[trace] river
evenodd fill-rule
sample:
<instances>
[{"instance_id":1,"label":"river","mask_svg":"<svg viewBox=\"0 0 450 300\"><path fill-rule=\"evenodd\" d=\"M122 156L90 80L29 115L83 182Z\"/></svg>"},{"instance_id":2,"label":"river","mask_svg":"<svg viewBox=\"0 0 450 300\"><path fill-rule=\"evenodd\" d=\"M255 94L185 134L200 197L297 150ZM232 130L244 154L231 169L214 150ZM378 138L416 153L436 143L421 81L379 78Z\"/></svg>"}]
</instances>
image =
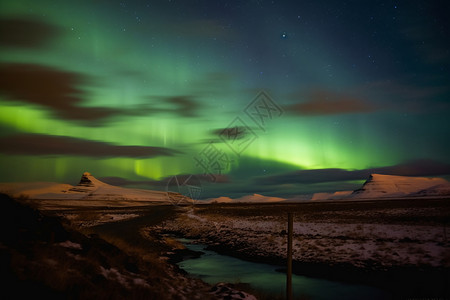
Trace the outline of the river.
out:
<instances>
[{"instance_id":1,"label":"river","mask_svg":"<svg viewBox=\"0 0 450 300\"><path fill-rule=\"evenodd\" d=\"M250 262L204 249L208 246L201 244L197 244L192 240L184 239L177 239L184 244L188 249L195 251L200 251L205 253L198 258L188 259L178 263L179 267L192 275L200 278L204 281L210 284L215 284L219 282L240 283L244 283L248 284L253 288L268 296L272 295L279 297L285 295L286 278L286 274L276 270L284 267L260 263ZM386 299L391 297L385 292L376 288L364 285L353 284L301 276L293 274L292 281L294 299L317 299L321 300L330 299Z\"/></svg>"}]
</instances>

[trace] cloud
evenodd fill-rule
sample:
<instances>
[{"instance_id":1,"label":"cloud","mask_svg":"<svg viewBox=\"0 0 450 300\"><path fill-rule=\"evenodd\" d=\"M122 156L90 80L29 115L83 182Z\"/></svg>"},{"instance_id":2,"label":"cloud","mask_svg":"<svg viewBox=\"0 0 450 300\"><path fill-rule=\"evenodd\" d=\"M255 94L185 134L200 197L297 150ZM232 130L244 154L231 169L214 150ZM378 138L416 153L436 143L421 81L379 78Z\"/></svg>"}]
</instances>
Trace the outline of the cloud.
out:
<instances>
[{"instance_id":1,"label":"cloud","mask_svg":"<svg viewBox=\"0 0 450 300\"><path fill-rule=\"evenodd\" d=\"M372 173L380 174L404 176L429 176L450 175L450 164L437 162L432 160L416 160L401 164L390 166L357 170L333 169L300 170L272 176L260 177L254 180L261 184L271 185L286 184L306 184L330 182L344 181L361 180L367 179Z\"/></svg>"},{"instance_id":2,"label":"cloud","mask_svg":"<svg viewBox=\"0 0 450 300\"><path fill-rule=\"evenodd\" d=\"M93 141L63 136L57 136L34 134L19 134L15 135L0 137L0 145L1 143L0 153L16 155L66 155L81 156L96 157L100 158L105 157L120 157L149 158L159 156L172 156L181 152L167 148L146 146L121 146L97 141Z\"/></svg>"},{"instance_id":3,"label":"cloud","mask_svg":"<svg viewBox=\"0 0 450 300\"><path fill-rule=\"evenodd\" d=\"M3 47L26 48L35 49L41 48L45 46L60 35L60 29L53 25L37 19L8 18L0 19L0 46Z\"/></svg>"},{"instance_id":4,"label":"cloud","mask_svg":"<svg viewBox=\"0 0 450 300\"><path fill-rule=\"evenodd\" d=\"M188 182L201 184L204 183L210 183L214 184L219 183L230 183L230 177L225 174L179 174L171 176L165 177L158 181L161 184L167 185L170 182L172 186L177 181L180 185L184 183L188 183ZM175 179L176 176L176 180Z\"/></svg>"},{"instance_id":5,"label":"cloud","mask_svg":"<svg viewBox=\"0 0 450 300\"><path fill-rule=\"evenodd\" d=\"M22 64L8 63L0 65L0 93L10 99L8 100L22 101L40 105L50 109L58 118L94 123L122 112L116 109L101 107L84 107L80 106L84 100L85 92L79 87L87 83L88 78L78 73L60 70L44 66L32 64Z\"/></svg>"},{"instance_id":6,"label":"cloud","mask_svg":"<svg viewBox=\"0 0 450 300\"><path fill-rule=\"evenodd\" d=\"M87 99L87 93L80 87L93 84L92 78L78 73L35 64L5 63L0 65L0 95L5 96L8 100L32 103L47 108L56 117L64 120L77 121L91 126L100 125L114 117L124 117L144 115L150 115L158 113L169 113L184 117L197 117L200 104L190 95L166 96L154 96L150 97L156 104L152 103L122 108L98 107L91 107L82 106Z\"/></svg>"},{"instance_id":7,"label":"cloud","mask_svg":"<svg viewBox=\"0 0 450 300\"><path fill-rule=\"evenodd\" d=\"M343 190L354 190L361 186L361 181L365 180L373 173L407 176L437 176L450 174L450 165L430 160L418 160L396 165L358 170L330 169L300 170L285 172L285 170L293 170L294 166L279 164L275 162L245 158L237 168L227 175L216 175L216 182L211 182L210 177L200 174L196 174L192 185L201 187L200 199L224 196L235 198L255 193L286 198L319 192L333 192ZM104 181L116 185L140 186L153 189L164 190L168 187L173 190L177 188L172 175L157 181L150 180L134 181L118 178ZM178 174L177 179L180 184L187 181L191 175L185 174ZM284 172L277 175L261 176L263 169L273 174L277 172Z\"/></svg>"},{"instance_id":8,"label":"cloud","mask_svg":"<svg viewBox=\"0 0 450 300\"><path fill-rule=\"evenodd\" d=\"M349 171L342 169L318 169L314 170L300 170L283 174L264 177L261 177L255 180L261 183L271 185L301 183L306 184L322 182L339 181L359 180L369 176L371 172L357 171Z\"/></svg>"},{"instance_id":9,"label":"cloud","mask_svg":"<svg viewBox=\"0 0 450 300\"><path fill-rule=\"evenodd\" d=\"M161 181L149 180L129 180L125 178L119 177L115 177L111 176L113 177L103 177L97 178L101 181L108 184L116 186L161 186L163 185Z\"/></svg>"},{"instance_id":10,"label":"cloud","mask_svg":"<svg viewBox=\"0 0 450 300\"><path fill-rule=\"evenodd\" d=\"M450 164L438 162L438 161L422 159L423 160L417 160L411 161L396 165L378 168L368 169L374 173L385 174L389 175L410 176L441 176L450 174Z\"/></svg>"},{"instance_id":11,"label":"cloud","mask_svg":"<svg viewBox=\"0 0 450 300\"><path fill-rule=\"evenodd\" d=\"M241 139L245 137L248 133L248 129L246 127L242 126L234 126L236 127L225 128L221 128L213 130L212 133L213 135L221 137L222 136L227 139L233 139L233 140L237 139Z\"/></svg>"},{"instance_id":12,"label":"cloud","mask_svg":"<svg viewBox=\"0 0 450 300\"><path fill-rule=\"evenodd\" d=\"M170 176L157 180L143 179L145 180L131 180L120 177L100 177L99 180L108 184L133 188L149 189L154 190L179 192L185 195L189 196L190 189L193 188L199 193L195 195L195 198L202 199L210 198L212 194L216 196L227 192L230 186L230 179L227 175L219 174L214 174L214 181L210 175L200 174L180 174L178 175Z\"/></svg>"},{"instance_id":13,"label":"cloud","mask_svg":"<svg viewBox=\"0 0 450 300\"><path fill-rule=\"evenodd\" d=\"M296 115L309 116L331 115L355 113L368 113L376 111L377 107L368 102L349 94L338 93L325 90L313 90L308 96L308 100L305 102L301 102L293 104L287 107L286 111Z\"/></svg>"},{"instance_id":14,"label":"cloud","mask_svg":"<svg viewBox=\"0 0 450 300\"><path fill-rule=\"evenodd\" d=\"M193 100L191 96L173 96L175 97L170 97L166 99L171 104L175 105L175 109L173 111L182 116L189 117L196 117L197 115L197 109L199 108L199 104L195 101Z\"/></svg>"},{"instance_id":15,"label":"cloud","mask_svg":"<svg viewBox=\"0 0 450 300\"><path fill-rule=\"evenodd\" d=\"M131 109L125 113L138 114L144 114L167 113L171 113L183 117L198 117L198 111L201 107L199 103L195 100L193 96L189 95L180 95L178 96L149 96L148 98L157 103L153 104L155 103L141 105L138 109Z\"/></svg>"}]
</instances>

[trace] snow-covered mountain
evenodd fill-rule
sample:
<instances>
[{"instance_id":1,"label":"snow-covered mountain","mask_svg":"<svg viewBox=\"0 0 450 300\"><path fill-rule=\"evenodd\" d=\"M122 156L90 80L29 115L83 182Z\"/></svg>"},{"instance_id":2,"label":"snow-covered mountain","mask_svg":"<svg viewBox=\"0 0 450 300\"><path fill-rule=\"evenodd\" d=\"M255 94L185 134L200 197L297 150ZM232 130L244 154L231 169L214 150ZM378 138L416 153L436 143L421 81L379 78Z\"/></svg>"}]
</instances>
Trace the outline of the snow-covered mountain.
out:
<instances>
[{"instance_id":1,"label":"snow-covered mountain","mask_svg":"<svg viewBox=\"0 0 450 300\"><path fill-rule=\"evenodd\" d=\"M317 201L348 200L399 198L407 198L418 197L422 198L431 197L450 197L450 184L447 180L440 178L411 177L405 176L396 176L390 175L372 174L362 187L354 191L339 191L332 193L315 193L308 198L295 198L287 200L286 202L303 202L308 200Z\"/></svg>"},{"instance_id":2,"label":"snow-covered mountain","mask_svg":"<svg viewBox=\"0 0 450 300\"><path fill-rule=\"evenodd\" d=\"M430 178L372 174L367 181L363 184L361 188L354 191L339 191L328 193L315 193L311 195L297 196L287 200L282 198L265 196L258 194L248 195L233 199L225 196L209 199L206 201L201 201L198 203L262 203L277 202L300 203L306 201L320 201L374 199L399 198L403 198L420 197L424 198L429 197L443 197L450 196L450 184L447 180L440 178Z\"/></svg>"},{"instance_id":3,"label":"snow-covered mountain","mask_svg":"<svg viewBox=\"0 0 450 300\"><path fill-rule=\"evenodd\" d=\"M176 192L168 192L138 189L123 188L107 184L97 179L89 173L85 172L76 186L51 182L13 183L0 183L0 191L13 197L21 197L36 200L39 205L55 207L55 208L79 206L138 206L150 204L190 204L194 201L188 197ZM417 197L443 197L450 196L450 184L447 180L440 178L413 177L372 174L359 190L352 191L340 191L332 193L316 193L312 195L287 200L279 197L271 197L258 194L247 195L234 199L225 196L206 200L197 203L253 203L286 202L301 202L309 200L316 201L374 199Z\"/></svg>"},{"instance_id":4,"label":"snow-covered mountain","mask_svg":"<svg viewBox=\"0 0 450 300\"><path fill-rule=\"evenodd\" d=\"M285 199L277 197L263 196L265 195L256 194L252 194L254 195L246 195L239 198L238 198L233 199L228 197L224 197L212 198L205 202L209 203L258 203L277 202L284 201Z\"/></svg>"},{"instance_id":5,"label":"snow-covered mountain","mask_svg":"<svg viewBox=\"0 0 450 300\"><path fill-rule=\"evenodd\" d=\"M171 203L174 199L181 200L176 203L187 202L188 198L178 193L138 189L133 189L114 186L104 183L97 179L89 173L85 172L76 186L65 184L43 182L25 183L4 183L0 184L0 191L14 197L25 197L32 200L51 201L58 201L61 205L70 206L82 206L86 205L93 206L122 206L143 205L151 203L157 203L162 204Z\"/></svg>"},{"instance_id":6,"label":"snow-covered mountain","mask_svg":"<svg viewBox=\"0 0 450 300\"><path fill-rule=\"evenodd\" d=\"M342 199L347 197L352 194L353 191L336 191L338 192L330 193L314 193L312 196L311 200L327 200Z\"/></svg>"},{"instance_id":7,"label":"snow-covered mountain","mask_svg":"<svg viewBox=\"0 0 450 300\"><path fill-rule=\"evenodd\" d=\"M64 184L52 182L18 182L16 183L0 183L0 192L7 194L13 197L25 197L33 199L41 195L49 193L61 193L62 191L66 191L73 187L72 185L68 184Z\"/></svg>"},{"instance_id":8,"label":"snow-covered mountain","mask_svg":"<svg viewBox=\"0 0 450 300\"><path fill-rule=\"evenodd\" d=\"M450 188L450 184L447 180L440 178L411 177L405 176L396 176L390 175L372 174L360 189L355 190L349 197L353 199L369 199L384 198L407 197L420 196L424 197L428 196L445 195L449 195Z\"/></svg>"}]
</instances>

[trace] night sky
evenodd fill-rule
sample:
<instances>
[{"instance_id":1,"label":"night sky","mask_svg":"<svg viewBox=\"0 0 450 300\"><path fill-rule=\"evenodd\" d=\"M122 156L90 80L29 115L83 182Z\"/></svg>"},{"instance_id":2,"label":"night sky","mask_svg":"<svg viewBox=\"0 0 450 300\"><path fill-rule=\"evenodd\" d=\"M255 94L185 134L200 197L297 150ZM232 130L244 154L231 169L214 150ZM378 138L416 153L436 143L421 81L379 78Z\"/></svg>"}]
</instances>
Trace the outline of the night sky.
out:
<instances>
[{"instance_id":1,"label":"night sky","mask_svg":"<svg viewBox=\"0 0 450 300\"><path fill-rule=\"evenodd\" d=\"M295 195L358 188L371 172L398 175L450 177L449 139L450 53L449 1L101 1L7 0L0 3L0 181L52 181L76 184L83 171L87 171L108 183L129 187L163 189L170 177L186 178L193 173L202 184L202 198L224 196L236 197L252 193L289 198Z\"/></svg>"}]
</instances>

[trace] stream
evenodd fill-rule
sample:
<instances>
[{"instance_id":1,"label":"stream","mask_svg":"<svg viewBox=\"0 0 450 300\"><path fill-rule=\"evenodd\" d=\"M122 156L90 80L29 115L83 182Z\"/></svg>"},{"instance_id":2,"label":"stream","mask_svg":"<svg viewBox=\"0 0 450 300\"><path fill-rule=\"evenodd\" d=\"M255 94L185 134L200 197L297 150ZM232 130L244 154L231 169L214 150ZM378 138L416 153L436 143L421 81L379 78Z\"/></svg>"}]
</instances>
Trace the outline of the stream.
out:
<instances>
[{"instance_id":1,"label":"stream","mask_svg":"<svg viewBox=\"0 0 450 300\"><path fill-rule=\"evenodd\" d=\"M219 282L238 283L244 283L248 284L253 288L268 296L281 297L285 296L286 278L286 274L278 271L284 267L260 263L250 262L229 256L219 254L213 251L204 249L208 246L202 244L198 244L193 240L182 238L176 239L184 244L189 249L195 251L200 251L205 253L198 258L187 259L178 263L179 267L194 276L199 278L208 283L213 285ZM314 278L306 276L301 276L293 274L292 279L293 295L295 299L385 299L390 298L387 293L379 289L365 285L353 284Z\"/></svg>"}]
</instances>

